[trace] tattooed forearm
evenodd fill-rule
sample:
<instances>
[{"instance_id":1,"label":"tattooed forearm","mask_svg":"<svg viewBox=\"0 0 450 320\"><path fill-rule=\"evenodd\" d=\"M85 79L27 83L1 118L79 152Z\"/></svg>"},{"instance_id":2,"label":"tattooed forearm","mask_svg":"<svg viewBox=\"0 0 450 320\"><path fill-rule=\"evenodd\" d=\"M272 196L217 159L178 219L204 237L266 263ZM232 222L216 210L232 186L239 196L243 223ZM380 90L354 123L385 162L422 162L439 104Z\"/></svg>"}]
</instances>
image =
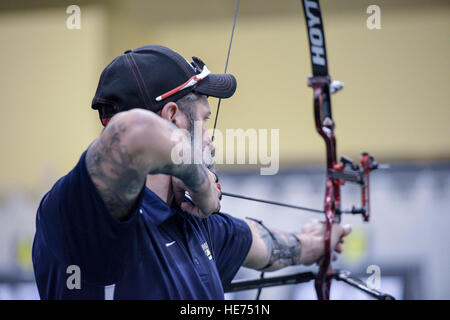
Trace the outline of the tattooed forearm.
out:
<instances>
[{"instance_id":1,"label":"tattooed forearm","mask_svg":"<svg viewBox=\"0 0 450 320\"><path fill-rule=\"evenodd\" d=\"M206 167L200 164L187 164L175 165L171 163L159 168L155 169L150 172L151 174L156 173L162 173L175 176L184 182L187 187L194 192L201 192L205 184L207 177Z\"/></svg>"},{"instance_id":2,"label":"tattooed forearm","mask_svg":"<svg viewBox=\"0 0 450 320\"><path fill-rule=\"evenodd\" d=\"M273 271L292 265L296 265L300 263L300 258L302 250L301 243L296 234L279 231L269 228L256 220L248 219L247 222L252 230L253 242L247 261L246 266L256 269L266 271Z\"/></svg>"},{"instance_id":3,"label":"tattooed forearm","mask_svg":"<svg viewBox=\"0 0 450 320\"><path fill-rule=\"evenodd\" d=\"M292 233L286 233L272 230L272 233L276 239L272 241L269 263L263 269L267 271L272 271L277 270L283 268L287 266L299 264L300 257L301 253L301 243L296 235Z\"/></svg>"}]
</instances>

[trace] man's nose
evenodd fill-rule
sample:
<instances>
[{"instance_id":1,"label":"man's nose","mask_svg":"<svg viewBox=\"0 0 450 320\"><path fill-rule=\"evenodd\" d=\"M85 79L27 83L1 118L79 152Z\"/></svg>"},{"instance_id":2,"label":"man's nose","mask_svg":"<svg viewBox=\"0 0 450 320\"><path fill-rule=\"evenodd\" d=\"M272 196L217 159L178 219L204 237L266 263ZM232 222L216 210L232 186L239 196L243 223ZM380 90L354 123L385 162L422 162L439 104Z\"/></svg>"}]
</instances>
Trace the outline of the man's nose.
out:
<instances>
[{"instance_id":1,"label":"man's nose","mask_svg":"<svg viewBox=\"0 0 450 320\"><path fill-rule=\"evenodd\" d=\"M215 155L215 148L212 142L208 145L211 151L211 155L214 159Z\"/></svg>"},{"instance_id":2,"label":"man's nose","mask_svg":"<svg viewBox=\"0 0 450 320\"><path fill-rule=\"evenodd\" d=\"M207 130L205 130L203 136L204 141L208 144L210 144L212 141L211 136L210 138L209 131Z\"/></svg>"},{"instance_id":3,"label":"man's nose","mask_svg":"<svg viewBox=\"0 0 450 320\"><path fill-rule=\"evenodd\" d=\"M213 147L213 143L212 140L209 135L208 131L205 131L204 135L203 136L203 142L205 146L209 147Z\"/></svg>"}]
</instances>

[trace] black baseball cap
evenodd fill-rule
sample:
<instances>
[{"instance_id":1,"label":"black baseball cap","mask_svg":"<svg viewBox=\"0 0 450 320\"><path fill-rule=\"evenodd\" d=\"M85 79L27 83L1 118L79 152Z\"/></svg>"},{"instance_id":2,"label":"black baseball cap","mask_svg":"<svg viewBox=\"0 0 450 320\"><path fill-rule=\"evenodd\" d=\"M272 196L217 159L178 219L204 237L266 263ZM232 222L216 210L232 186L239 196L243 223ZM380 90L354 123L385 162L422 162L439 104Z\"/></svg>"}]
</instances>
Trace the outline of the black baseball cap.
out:
<instances>
[{"instance_id":1,"label":"black baseball cap","mask_svg":"<svg viewBox=\"0 0 450 320\"><path fill-rule=\"evenodd\" d=\"M181 90L161 100L160 96L189 81L192 77L200 75L205 68L203 61L196 57L190 62L174 51L166 47L157 45L148 45L132 50L128 50L113 60L102 72L96 92L92 102L92 108L99 111L101 123L105 126L114 114L135 108L140 108L157 112L168 102L175 101L192 92L203 95L221 98L230 98L234 93L237 85L235 77L230 74L216 74L210 73L194 85Z\"/></svg>"}]
</instances>

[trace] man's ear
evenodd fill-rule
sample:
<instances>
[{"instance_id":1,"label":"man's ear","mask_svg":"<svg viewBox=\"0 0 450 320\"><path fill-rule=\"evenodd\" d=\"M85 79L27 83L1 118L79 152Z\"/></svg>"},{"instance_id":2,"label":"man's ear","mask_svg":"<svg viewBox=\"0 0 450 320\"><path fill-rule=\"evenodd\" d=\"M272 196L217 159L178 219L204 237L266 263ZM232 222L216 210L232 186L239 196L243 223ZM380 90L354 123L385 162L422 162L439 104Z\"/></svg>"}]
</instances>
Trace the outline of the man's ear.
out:
<instances>
[{"instance_id":1,"label":"man's ear","mask_svg":"<svg viewBox=\"0 0 450 320\"><path fill-rule=\"evenodd\" d=\"M177 104L174 102L168 102L168 103L164 105L164 106L160 111L160 116L165 119L173 123L175 123L176 117L177 117L177 113L180 111Z\"/></svg>"}]
</instances>

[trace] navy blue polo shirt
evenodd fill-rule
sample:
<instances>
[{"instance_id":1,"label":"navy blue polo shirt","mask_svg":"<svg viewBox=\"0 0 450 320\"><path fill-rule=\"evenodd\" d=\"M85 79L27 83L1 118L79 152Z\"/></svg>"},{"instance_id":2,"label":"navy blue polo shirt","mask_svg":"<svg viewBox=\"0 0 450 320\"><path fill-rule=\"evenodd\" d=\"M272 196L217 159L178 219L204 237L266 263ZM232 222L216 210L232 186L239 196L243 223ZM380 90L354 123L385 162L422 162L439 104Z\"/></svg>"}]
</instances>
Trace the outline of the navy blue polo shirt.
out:
<instances>
[{"instance_id":1,"label":"navy blue polo shirt","mask_svg":"<svg viewBox=\"0 0 450 320\"><path fill-rule=\"evenodd\" d=\"M170 207L149 189L144 186L128 220L121 222L111 215L97 191L87 171L84 152L76 166L65 176L58 180L52 188L42 199L37 212L36 223L36 232L33 245L32 255L35 277L41 299L224 299L224 288L230 283L246 257L252 242L251 232L245 222L222 213L211 216L208 220L211 237L211 244L203 220ZM80 287L74 286L78 278ZM212 244L214 260L210 249Z\"/></svg>"}]
</instances>

